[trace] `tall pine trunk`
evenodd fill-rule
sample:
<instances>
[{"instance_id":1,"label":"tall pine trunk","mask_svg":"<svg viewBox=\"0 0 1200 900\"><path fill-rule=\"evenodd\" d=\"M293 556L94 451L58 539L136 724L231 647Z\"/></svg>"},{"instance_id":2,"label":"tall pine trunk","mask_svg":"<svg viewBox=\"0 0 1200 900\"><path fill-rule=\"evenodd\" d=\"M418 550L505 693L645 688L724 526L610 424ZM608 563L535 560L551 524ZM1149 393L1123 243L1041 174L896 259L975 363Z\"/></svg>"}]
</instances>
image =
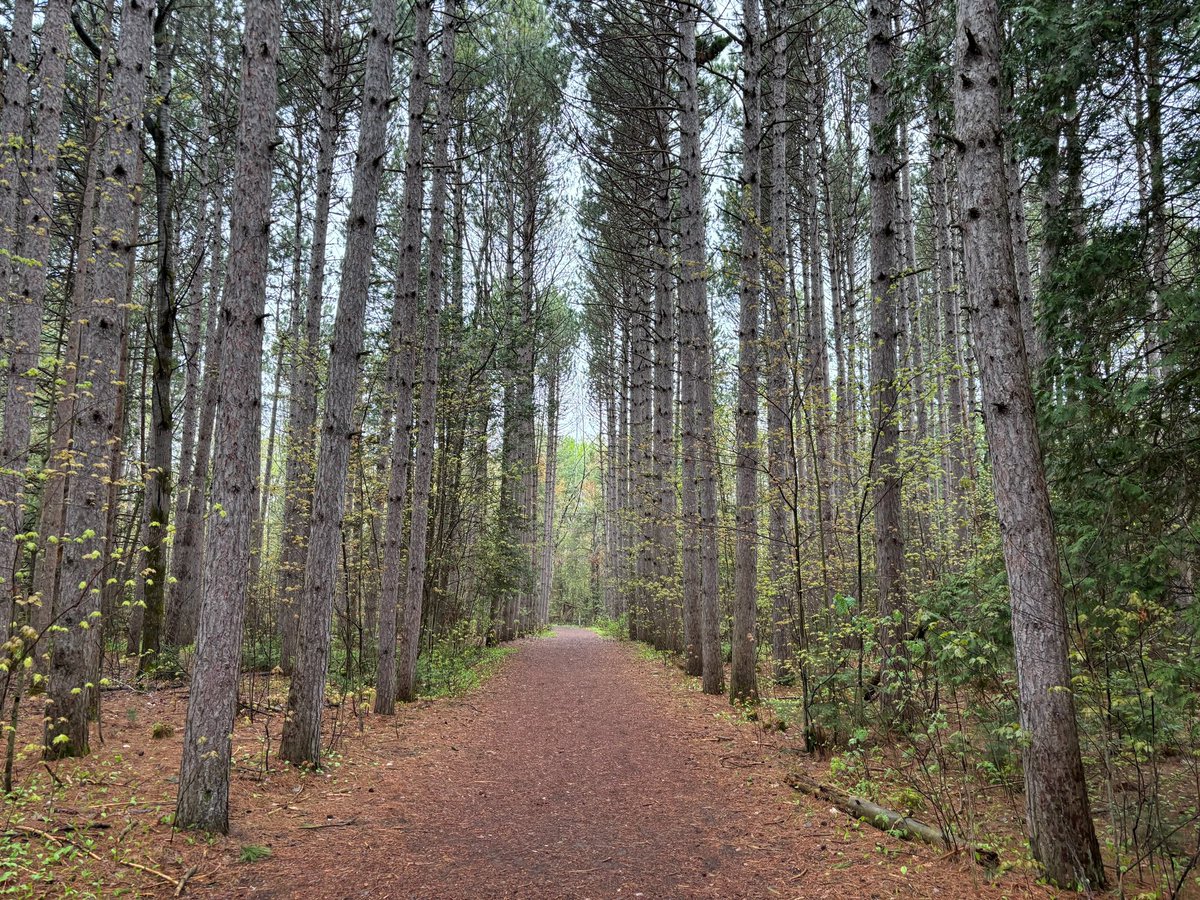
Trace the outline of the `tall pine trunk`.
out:
<instances>
[{"instance_id":1,"label":"tall pine trunk","mask_svg":"<svg viewBox=\"0 0 1200 900\"><path fill-rule=\"evenodd\" d=\"M118 371L141 201L141 138L155 7L146 0L124 0L110 101L105 111L108 126L99 161L98 182L107 185L99 197L96 219L99 231L95 238L87 298L81 309L71 451L74 472L65 495L64 531L68 539L62 547L50 672L46 726L46 756L53 758L86 754L89 749L87 716L96 677L88 650L90 630L100 626L102 588L112 571L105 553L112 464L121 442L118 413L121 377Z\"/></svg>"},{"instance_id":2,"label":"tall pine trunk","mask_svg":"<svg viewBox=\"0 0 1200 900\"><path fill-rule=\"evenodd\" d=\"M454 70L455 39L457 24L456 0L446 0L442 20L441 66L433 160L430 212L429 261L423 355L423 369L414 472L406 592L402 633L396 669L396 699L408 702L416 698L416 678L427 564L427 542L438 394L441 311L445 281L445 225Z\"/></svg>"},{"instance_id":3,"label":"tall pine trunk","mask_svg":"<svg viewBox=\"0 0 1200 900\"><path fill-rule=\"evenodd\" d=\"M710 333L707 311L707 271L696 36L697 10L684 4L680 16L681 87L680 92L680 232L680 310L685 324L681 330L683 417L683 511L685 519L684 587L685 619L691 623L690 633L685 639L689 671L695 671L698 655L705 693L716 694L723 692L724 676L720 640L716 554L716 491L712 450L713 428Z\"/></svg>"},{"instance_id":4,"label":"tall pine trunk","mask_svg":"<svg viewBox=\"0 0 1200 900\"><path fill-rule=\"evenodd\" d=\"M12 336L3 346L8 358L0 456L4 470L0 475L0 638L6 638L14 611L10 605L16 596L15 574L19 548L14 536L23 531L25 474L31 437L36 365L40 354L51 240L59 138L68 47L68 0L50 0L45 9L42 30L42 50L37 73L38 93L36 121L22 227L24 231L21 255L34 263L13 267L11 293L4 280L4 262L0 262L0 325L3 331L5 307L11 305ZM0 150L0 227L8 228L8 192L15 194L16 150L10 142L16 111L21 105L19 93L9 99L6 79L6 102L0 129L5 141ZM7 77L19 75L19 42L28 38L19 33L24 10L15 10ZM47 605L52 601L53 593L46 595ZM2 247L9 246L7 235Z\"/></svg>"},{"instance_id":5,"label":"tall pine trunk","mask_svg":"<svg viewBox=\"0 0 1200 900\"><path fill-rule=\"evenodd\" d=\"M280 564L280 667L289 674L293 669L299 638L299 596L302 589L310 526L316 439L318 379L321 355L320 338L334 162L339 137L338 112L340 92L337 80L337 57L341 49L341 0L326 0L323 10L326 21L319 94L315 192L304 309L295 329L287 431L287 461L285 467L282 549Z\"/></svg>"},{"instance_id":6,"label":"tall pine trunk","mask_svg":"<svg viewBox=\"0 0 1200 900\"><path fill-rule=\"evenodd\" d=\"M742 166L740 188L741 240L739 294L740 305L736 443L736 506L737 540L735 564L735 590L731 644L730 698L734 702L752 704L758 703L757 671L758 473L759 460L758 435L760 264L759 178L761 117L758 89L759 71L759 10L757 0L743 0Z\"/></svg>"},{"instance_id":7,"label":"tall pine trunk","mask_svg":"<svg viewBox=\"0 0 1200 900\"><path fill-rule=\"evenodd\" d=\"M972 328L976 339L986 435L992 456L995 497L1010 592L1022 733L1029 742L1022 753L1030 846L1052 881L1065 887L1103 888L1106 879L1090 809L1079 743L1069 655L1069 636L1049 493L1041 453L1029 366L1024 347L1012 237L1001 111L1003 26L997 0L960 0L957 12L955 102L966 294Z\"/></svg>"},{"instance_id":8,"label":"tall pine trunk","mask_svg":"<svg viewBox=\"0 0 1200 900\"><path fill-rule=\"evenodd\" d=\"M892 93L896 52L893 28L895 0L868 3L867 32L869 75L869 164L871 227L870 241L872 309L870 358L874 449L872 456L878 613L881 623L880 641L883 654L882 694L885 708L891 706L894 693L898 690L896 660L905 627L893 619L894 614L904 615L903 580L904 555L899 462L899 419L897 377L897 308L900 297L898 238L899 216L897 186L898 163Z\"/></svg>"},{"instance_id":9,"label":"tall pine trunk","mask_svg":"<svg viewBox=\"0 0 1200 900\"><path fill-rule=\"evenodd\" d=\"M271 210L272 153L275 142L280 13L278 0L248 0L242 48L240 104L230 220L230 250L221 317L225 325L219 372L221 402L214 440L213 499L222 514L209 516L204 591L200 611L195 664L185 726L175 826L227 833L232 734L239 682L256 487L259 475L262 359Z\"/></svg>"},{"instance_id":10,"label":"tall pine trunk","mask_svg":"<svg viewBox=\"0 0 1200 900\"><path fill-rule=\"evenodd\" d=\"M280 745L280 757L294 763L320 764L322 714L332 635L332 618L351 443L358 428L354 415L359 390L366 307L371 279L380 186L386 154L386 133L390 107L395 8L393 0L375 0L372 6L359 133L336 318L330 352L320 444L313 492L310 533L300 603L300 642L289 690L288 707Z\"/></svg>"},{"instance_id":11,"label":"tall pine trunk","mask_svg":"<svg viewBox=\"0 0 1200 900\"><path fill-rule=\"evenodd\" d=\"M413 59L409 87L407 135L403 198L404 205L391 328L392 353L389 362L391 389L384 402L395 403L379 611L378 664L374 712L392 715L396 698L398 617L403 610L404 577L403 553L412 410L412 387L415 365L415 338L421 242L421 213L424 197L424 156L423 127L428 99L429 35L432 12L432 0L415 0L414 11Z\"/></svg>"},{"instance_id":12,"label":"tall pine trunk","mask_svg":"<svg viewBox=\"0 0 1200 900\"><path fill-rule=\"evenodd\" d=\"M175 370L174 348L178 311L175 264L176 243L173 216L174 183L170 154L172 129L171 86L174 58L173 36L169 28L170 3L160 2L154 28L156 65L155 84L158 102L153 130L157 233L154 309L151 426L146 491L147 527L144 578L145 591L139 672L146 672L156 665L161 642L168 570L166 540L169 532L173 478L174 413L170 390Z\"/></svg>"}]
</instances>

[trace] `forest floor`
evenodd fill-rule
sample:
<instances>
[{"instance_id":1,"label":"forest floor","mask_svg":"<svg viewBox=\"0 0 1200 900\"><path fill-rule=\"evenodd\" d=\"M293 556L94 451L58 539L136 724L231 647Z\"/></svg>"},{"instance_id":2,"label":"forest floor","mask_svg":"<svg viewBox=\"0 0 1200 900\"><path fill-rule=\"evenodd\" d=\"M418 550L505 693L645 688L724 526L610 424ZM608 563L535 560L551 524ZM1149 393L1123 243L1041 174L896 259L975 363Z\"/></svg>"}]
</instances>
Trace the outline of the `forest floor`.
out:
<instances>
[{"instance_id":1,"label":"forest floor","mask_svg":"<svg viewBox=\"0 0 1200 900\"><path fill-rule=\"evenodd\" d=\"M1008 872L995 881L959 856L899 841L793 792L782 780L795 763L764 728L733 714L724 698L705 696L675 668L662 665L634 645L609 641L583 629L559 628L552 637L524 639L491 679L467 697L409 704L389 719L344 706L328 716L341 731L323 772L305 772L277 764L269 754L281 724L277 714L238 719L229 837L212 839L171 830L185 692L111 693L105 697L105 742L91 757L45 769L31 757L23 762L21 814L9 809L8 872L0 891L37 876L33 896L172 896L183 879L185 896L284 898L618 898L623 897L814 898L1050 896L1026 874ZM23 861L11 859L21 840L29 853Z\"/></svg>"}]
</instances>

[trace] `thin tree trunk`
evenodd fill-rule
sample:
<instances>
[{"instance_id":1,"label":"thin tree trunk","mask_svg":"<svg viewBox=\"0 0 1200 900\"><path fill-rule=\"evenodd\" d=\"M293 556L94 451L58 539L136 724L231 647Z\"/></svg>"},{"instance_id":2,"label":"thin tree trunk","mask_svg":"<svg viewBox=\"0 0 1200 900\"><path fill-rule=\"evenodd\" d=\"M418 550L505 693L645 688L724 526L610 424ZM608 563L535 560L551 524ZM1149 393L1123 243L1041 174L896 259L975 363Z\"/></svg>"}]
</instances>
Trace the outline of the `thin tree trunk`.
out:
<instances>
[{"instance_id":1,"label":"thin tree trunk","mask_svg":"<svg viewBox=\"0 0 1200 900\"><path fill-rule=\"evenodd\" d=\"M226 328L219 316L223 301L224 259L221 239L224 205L218 196L209 272L208 310L206 316L203 382L196 447L187 506L183 511L178 523L171 569L172 593L166 619L166 642L176 648L195 642L205 572L205 544L204 523L209 491L209 469L213 451L213 433L221 387L220 370Z\"/></svg>"},{"instance_id":2,"label":"thin tree trunk","mask_svg":"<svg viewBox=\"0 0 1200 900\"><path fill-rule=\"evenodd\" d=\"M286 428L288 445L285 473L282 548L280 564L280 601L281 667L286 674L292 671L299 640L299 596L302 589L311 523L312 495L316 440L318 373L321 355L320 340L333 169L339 134L338 107L340 94L336 58L342 47L341 0L326 0L322 8L326 24L320 80L315 191L310 253L302 324L296 330L296 345L290 389L289 421Z\"/></svg>"},{"instance_id":3,"label":"thin tree trunk","mask_svg":"<svg viewBox=\"0 0 1200 900\"><path fill-rule=\"evenodd\" d=\"M380 186L386 153L386 134L390 105L395 13L393 0L375 0L372 6L359 135L337 309L324 400L324 416L312 502L312 518L300 605L300 644L289 690L288 711L281 738L280 757L295 764L320 765L321 726L332 634L332 615L351 443L357 427L353 416L359 391L366 308L371 278Z\"/></svg>"},{"instance_id":4,"label":"thin tree trunk","mask_svg":"<svg viewBox=\"0 0 1200 900\"><path fill-rule=\"evenodd\" d=\"M428 99L429 35L432 12L432 0L415 0L413 58L410 77L404 187L404 210L391 325L392 354L388 366L395 369L386 403L395 403L380 599L375 713L390 715L394 712L397 683L397 635L405 573L402 561L412 413L412 385L415 368L415 338L421 242L421 213L424 197L424 159L423 126Z\"/></svg>"},{"instance_id":5,"label":"thin tree trunk","mask_svg":"<svg viewBox=\"0 0 1200 900\"><path fill-rule=\"evenodd\" d=\"M739 354L736 432L736 500L737 544L735 564L735 593L731 642L730 701L754 705L758 702L757 665L758 485L759 450L758 437L760 258L761 224L759 220L759 175L761 128L760 100L758 95L759 41L759 9L757 0L743 0L742 163L739 212L741 217Z\"/></svg>"},{"instance_id":6,"label":"thin tree trunk","mask_svg":"<svg viewBox=\"0 0 1200 900\"><path fill-rule=\"evenodd\" d=\"M175 233L172 211L174 192L170 153L171 143L171 83L174 59L173 36L168 26L171 8L169 0L159 0L154 29L158 107L153 128L157 231L153 342L154 354L151 405L151 434L146 487L147 536L144 576L145 593L139 664L139 673L144 673L155 666L160 649L168 570L167 551L173 482L173 451L174 415L171 397L171 385L175 367L174 348L177 314L175 258Z\"/></svg>"},{"instance_id":7,"label":"thin tree trunk","mask_svg":"<svg viewBox=\"0 0 1200 900\"><path fill-rule=\"evenodd\" d=\"M655 261L654 400L654 460L656 495L655 547L653 553L656 581L653 588L661 615L655 629L661 647L674 652L681 649L680 611L676 583L676 558L678 551L676 520L675 437L674 404L676 329L676 301L672 291L672 257L671 198L672 188L669 108L674 101L668 67L676 62L670 47L663 45L663 71L658 76L661 101L657 110L654 165L655 187ZM665 34L670 26L664 23Z\"/></svg>"},{"instance_id":8,"label":"thin tree trunk","mask_svg":"<svg viewBox=\"0 0 1200 900\"><path fill-rule=\"evenodd\" d=\"M555 512L556 498L560 368L562 363L561 354L556 351L551 360L547 377L545 469L544 476L542 556L540 575L539 598L535 624L538 629L548 627L550 619L550 604L553 586L555 551Z\"/></svg>"},{"instance_id":9,"label":"thin tree trunk","mask_svg":"<svg viewBox=\"0 0 1200 900\"><path fill-rule=\"evenodd\" d=\"M680 196L681 270L679 291L681 314L688 322L683 346L687 360L683 365L684 423L684 471L690 484L684 484L685 545L697 548L684 556L685 605L692 607L693 634L687 645L698 638L700 647L691 649L693 670L697 648L701 658L703 691L719 695L725 687L720 635L716 543L716 502L711 336L707 308L707 270L696 39L697 9L681 2L679 31L681 67L680 155L681 185ZM694 520L686 523L695 497Z\"/></svg>"},{"instance_id":10,"label":"thin tree trunk","mask_svg":"<svg viewBox=\"0 0 1200 900\"><path fill-rule=\"evenodd\" d=\"M768 476L768 568L772 593L771 636L775 679L784 681L791 676L793 603L796 588L790 559L793 540L788 506L799 500L790 494L795 468L790 424L792 411L792 372L790 348L791 306L786 290L788 227L787 132L787 41L784 3L773 2L767 6L771 36L770 101L770 254L766 263L767 329L766 351Z\"/></svg>"},{"instance_id":11,"label":"thin tree trunk","mask_svg":"<svg viewBox=\"0 0 1200 900\"><path fill-rule=\"evenodd\" d=\"M879 639L884 657L883 706L889 707L899 686L896 682L897 653L906 630L902 620L898 625L891 622L894 612L904 615L903 584L904 554L899 463L899 420L897 378L897 332L896 309L900 293L897 230L900 225L896 181L898 165L892 95L896 48L892 29L895 11L895 0L868 4L867 35L870 79L869 100L870 141L872 314L871 319L871 385L873 404L874 449L872 459L879 618L884 621Z\"/></svg>"},{"instance_id":12,"label":"thin tree trunk","mask_svg":"<svg viewBox=\"0 0 1200 900\"><path fill-rule=\"evenodd\" d=\"M441 308L445 281L445 225L450 132L454 85L454 58L457 21L456 0L447 0L443 9L441 61L430 205L429 265L423 355L423 372L413 484L404 623L397 662L397 699L407 702L415 699L417 662L426 579L427 542L438 392Z\"/></svg>"}]
</instances>

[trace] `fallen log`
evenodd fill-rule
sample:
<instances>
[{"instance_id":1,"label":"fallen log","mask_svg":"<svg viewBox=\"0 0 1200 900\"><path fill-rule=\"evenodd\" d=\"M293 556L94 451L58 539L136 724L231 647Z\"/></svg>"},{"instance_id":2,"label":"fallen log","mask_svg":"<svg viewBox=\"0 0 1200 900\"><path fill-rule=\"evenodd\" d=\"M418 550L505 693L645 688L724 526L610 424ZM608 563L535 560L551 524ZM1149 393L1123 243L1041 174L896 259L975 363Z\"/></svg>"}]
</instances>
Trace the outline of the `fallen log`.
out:
<instances>
[{"instance_id":1,"label":"fallen log","mask_svg":"<svg viewBox=\"0 0 1200 900\"><path fill-rule=\"evenodd\" d=\"M904 840L917 840L927 844L952 851L959 849L959 843L941 829L893 810L888 809L866 799L849 794L833 786L820 783L800 773L789 773L784 781L795 790L816 797L852 817ZM999 857L995 850L968 846L975 861L989 869L999 866Z\"/></svg>"}]
</instances>

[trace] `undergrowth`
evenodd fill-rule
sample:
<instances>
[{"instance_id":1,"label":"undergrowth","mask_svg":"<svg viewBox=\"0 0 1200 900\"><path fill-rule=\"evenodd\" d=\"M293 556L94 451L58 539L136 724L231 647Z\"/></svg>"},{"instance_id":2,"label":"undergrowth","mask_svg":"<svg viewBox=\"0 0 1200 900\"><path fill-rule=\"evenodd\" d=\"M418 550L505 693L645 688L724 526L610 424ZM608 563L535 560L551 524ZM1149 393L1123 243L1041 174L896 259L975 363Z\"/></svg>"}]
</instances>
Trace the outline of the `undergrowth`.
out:
<instances>
[{"instance_id":1,"label":"undergrowth","mask_svg":"<svg viewBox=\"0 0 1200 900\"><path fill-rule=\"evenodd\" d=\"M626 613L616 618L598 617L588 629L605 638L613 640L625 640L628 635L628 618Z\"/></svg>"},{"instance_id":2,"label":"undergrowth","mask_svg":"<svg viewBox=\"0 0 1200 900\"><path fill-rule=\"evenodd\" d=\"M488 647L469 644L463 645L447 640L439 642L418 658L418 676L421 696L427 698L454 697L468 693L492 676L504 659L516 650L510 646Z\"/></svg>"}]
</instances>

